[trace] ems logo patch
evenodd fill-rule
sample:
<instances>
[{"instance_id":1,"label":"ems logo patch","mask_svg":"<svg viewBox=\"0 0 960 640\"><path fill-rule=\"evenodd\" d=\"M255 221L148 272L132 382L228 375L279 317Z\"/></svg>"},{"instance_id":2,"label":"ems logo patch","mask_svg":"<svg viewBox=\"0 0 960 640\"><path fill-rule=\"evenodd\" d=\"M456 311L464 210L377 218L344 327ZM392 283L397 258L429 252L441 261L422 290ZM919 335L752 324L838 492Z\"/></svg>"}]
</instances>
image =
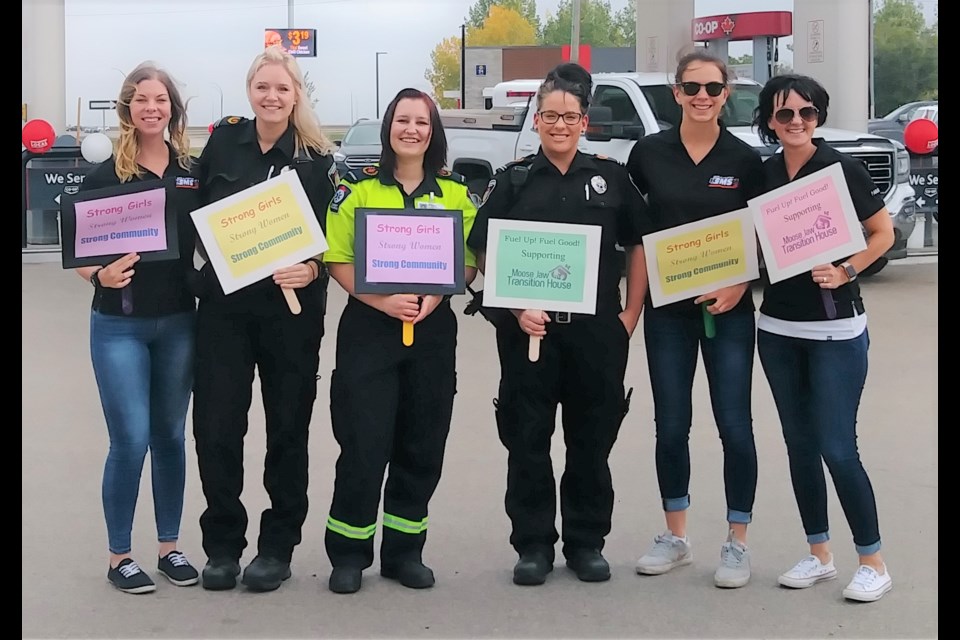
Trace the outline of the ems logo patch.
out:
<instances>
[{"instance_id":1,"label":"ems logo patch","mask_svg":"<svg viewBox=\"0 0 960 640\"><path fill-rule=\"evenodd\" d=\"M592 189L598 194L604 194L607 190L607 184L604 178L600 175L596 175L591 178L590 182Z\"/></svg>"},{"instance_id":2,"label":"ems logo patch","mask_svg":"<svg viewBox=\"0 0 960 640\"><path fill-rule=\"evenodd\" d=\"M362 169L362 171L365 175L374 176L378 174L378 169L374 166L367 166Z\"/></svg>"},{"instance_id":3,"label":"ems logo patch","mask_svg":"<svg viewBox=\"0 0 960 640\"><path fill-rule=\"evenodd\" d=\"M231 116L226 119L227 123L232 125L236 124L240 122L240 118L236 116Z\"/></svg>"},{"instance_id":4,"label":"ems logo patch","mask_svg":"<svg viewBox=\"0 0 960 640\"><path fill-rule=\"evenodd\" d=\"M192 177L177 177L175 181L175 188L194 189L199 189L199 179Z\"/></svg>"},{"instance_id":5,"label":"ems logo patch","mask_svg":"<svg viewBox=\"0 0 960 640\"><path fill-rule=\"evenodd\" d=\"M337 189L333 197L329 208L331 212L338 213L340 206L351 192L350 188L346 184L341 184Z\"/></svg>"},{"instance_id":6,"label":"ems logo patch","mask_svg":"<svg viewBox=\"0 0 960 640\"><path fill-rule=\"evenodd\" d=\"M437 171L437 175L443 177L447 177L452 175L452 174L449 170L445 169L441 169Z\"/></svg>"},{"instance_id":7,"label":"ems logo patch","mask_svg":"<svg viewBox=\"0 0 960 640\"><path fill-rule=\"evenodd\" d=\"M708 182L708 186L712 188L716 188L737 189L739 186L739 178L731 176L727 176L713 175Z\"/></svg>"}]
</instances>

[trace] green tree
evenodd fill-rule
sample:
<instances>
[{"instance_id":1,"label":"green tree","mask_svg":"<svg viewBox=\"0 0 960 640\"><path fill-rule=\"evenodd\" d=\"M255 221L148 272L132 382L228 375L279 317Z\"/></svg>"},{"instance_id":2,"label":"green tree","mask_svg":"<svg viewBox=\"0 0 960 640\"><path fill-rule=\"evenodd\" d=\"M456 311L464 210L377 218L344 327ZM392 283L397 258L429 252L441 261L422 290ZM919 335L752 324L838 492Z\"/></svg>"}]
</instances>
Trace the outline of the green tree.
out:
<instances>
[{"instance_id":1,"label":"green tree","mask_svg":"<svg viewBox=\"0 0 960 640\"><path fill-rule=\"evenodd\" d=\"M753 64L753 56L750 54L746 54L738 57L736 56L730 56L727 62L731 65L740 65Z\"/></svg>"},{"instance_id":2,"label":"green tree","mask_svg":"<svg viewBox=\"0 0 960 640\"><path fill-rule=\"evenodd\" d=\"M483 27L492 7L497 6L512 9L521 15L534 29L538 34L541 26L537 11L536 0L476 0L469 10L466 22L468 28L479 29Z\"/></svg>"},{"instance_id":3,"label":"green tree","mask_svg":"<svg viewBox=\"0 0 960 640\"><path fill-rule=\"evenodd\" d=\"M623 34L614 16L608 0L581 0L580 17L580 43L598 47L631 46L635 44L635 22L634 20L633 40L625 43ZM572 0L561 0L556 14L548 14L541 33L541 44L557 46L570 43L572 20Z\"/></svg>"},{"instance_id":4,"label":"green tree","mask_svg":"<svg viewBox=\"0 0 960 640\"><path fill-rule=\"evenodd\" d=\"M621 46L635 46L636 42L636 4L634 0L628 0L627 5L618 11L614 17L617 33L617 37L621 42Z\"/></svg>"},{"instance_id":5,"label":"green tree","mask_svg":"<svg viewBox=\"0 0 960 640\"><path fill-rule=\"evenodd\" d=\"M537 33L535 27L516 11L508 7L493 5L481 28L477 29L471 28L467 30L467 46L473 46L535 45L537 41Z\"/></svg>"},{"instance_id":6,"label":"green tree","mask_svg":"<svg viewBox=\"0 0 960 640\"><path fill-rule=\"evenodd\" d=\"M455 36L444 39L436 46L431 54L431 67L425 71L424 77L431 84L433 96L441 108L456 108L456 99L443 98L444 91L460 90L460 38Z\"/></svg>"},{"instance_id":7,"label":"green tree","mask_svg":"<svg viewBox=\"0 0 960 640\"><path fill-rule=\"evenodd\" d=\"M874 89L876 101L875 110L878 115L887 113L902 104L936 94L938 90L938 21L931 27L927 27L920 6L912 0L885 0L878 8L874 16Z\"/></svg>"}]
</instances>

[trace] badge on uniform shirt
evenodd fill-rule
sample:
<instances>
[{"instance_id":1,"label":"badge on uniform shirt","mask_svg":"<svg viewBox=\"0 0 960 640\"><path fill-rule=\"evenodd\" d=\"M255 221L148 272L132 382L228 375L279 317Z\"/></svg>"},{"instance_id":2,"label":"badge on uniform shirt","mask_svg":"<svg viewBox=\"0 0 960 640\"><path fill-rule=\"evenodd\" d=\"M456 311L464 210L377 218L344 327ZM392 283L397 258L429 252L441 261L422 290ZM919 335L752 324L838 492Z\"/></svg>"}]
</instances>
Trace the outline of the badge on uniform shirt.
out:
<instances>
[{"instance_id":1,"label":"badge on uniform shirt","mask_svg":"<svg viewBox=\"0 0 960 640\"><path fill-rule=\"evenodd\" d=\"M597 194L604 194L607 190L607 184L604 178L600 175L596 175L590 179L590 185Z\"/></svg>"},{"instance_id":2,"label":"badge on uniform shirt","mask_svg":"<svg viewBox=\"0 0 960 640\"><path fill-rule=\"evenodd\" d=\"M737 189L739 186L739 179L734 176L729 176L713 175L708 182L708 186L712 188Z\"/></svg>"},{"instance_id":3,"label":"badge on uniform shirt","mask_svg":"<svg viewBox=\"0 0 960 640\"><path fill-rule=\"evenodd\" d=\"M199 181L197 178L185 176L177 177L175 181L175 188L194 189L199 189Z\"/></svg>"},{"instance_id":4,"label":"badge on uniform shirt","mask_svg":"<svg viewBox=\"0 0 960 640\"><path fill-rule=\"evenodd\" d=\"M350 188L346 184L341 184L336 190L331 202L329 208L332 213L338 213L340 206L351 192Z\"/></svg>"}]
</instances>

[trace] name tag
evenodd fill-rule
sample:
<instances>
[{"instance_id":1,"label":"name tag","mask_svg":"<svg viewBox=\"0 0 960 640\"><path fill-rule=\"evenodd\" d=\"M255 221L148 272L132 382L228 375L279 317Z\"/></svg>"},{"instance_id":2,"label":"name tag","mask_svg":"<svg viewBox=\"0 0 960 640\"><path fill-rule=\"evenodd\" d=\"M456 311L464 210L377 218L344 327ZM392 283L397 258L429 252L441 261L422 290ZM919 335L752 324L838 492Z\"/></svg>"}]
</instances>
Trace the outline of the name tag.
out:
<instances>
[{"instance_id":1,"label":"name tag","mask_svg":"<svg viewBox=\"0 0 960 640\"><path fill-rule=\"evenodd\" d=\"M415 202L415 209L422 209L445 210L445 207L442 203L426 201Z\"/></svg>"}]
</instances>

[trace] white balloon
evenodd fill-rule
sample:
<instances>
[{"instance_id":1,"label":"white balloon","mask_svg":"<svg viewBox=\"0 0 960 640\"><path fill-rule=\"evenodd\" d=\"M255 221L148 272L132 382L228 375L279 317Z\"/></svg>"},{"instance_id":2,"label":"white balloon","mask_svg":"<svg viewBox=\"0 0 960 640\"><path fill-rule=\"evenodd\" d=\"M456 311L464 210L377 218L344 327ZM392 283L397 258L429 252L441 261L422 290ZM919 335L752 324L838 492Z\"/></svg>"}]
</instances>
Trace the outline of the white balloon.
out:
<instances>
[{"instance_id":1,"label":"white balloon","mask_svg":"<svg viewBox=\"0 0 960 640\"><path fill-rule=\"evenodd\" d=\"M96 164L106 161L113 155L113 146L112 142L108 136L102 133L94 133L85 137L81 143L81 153L84 159L91 163Z\"/></svg>"}]
</instances>

